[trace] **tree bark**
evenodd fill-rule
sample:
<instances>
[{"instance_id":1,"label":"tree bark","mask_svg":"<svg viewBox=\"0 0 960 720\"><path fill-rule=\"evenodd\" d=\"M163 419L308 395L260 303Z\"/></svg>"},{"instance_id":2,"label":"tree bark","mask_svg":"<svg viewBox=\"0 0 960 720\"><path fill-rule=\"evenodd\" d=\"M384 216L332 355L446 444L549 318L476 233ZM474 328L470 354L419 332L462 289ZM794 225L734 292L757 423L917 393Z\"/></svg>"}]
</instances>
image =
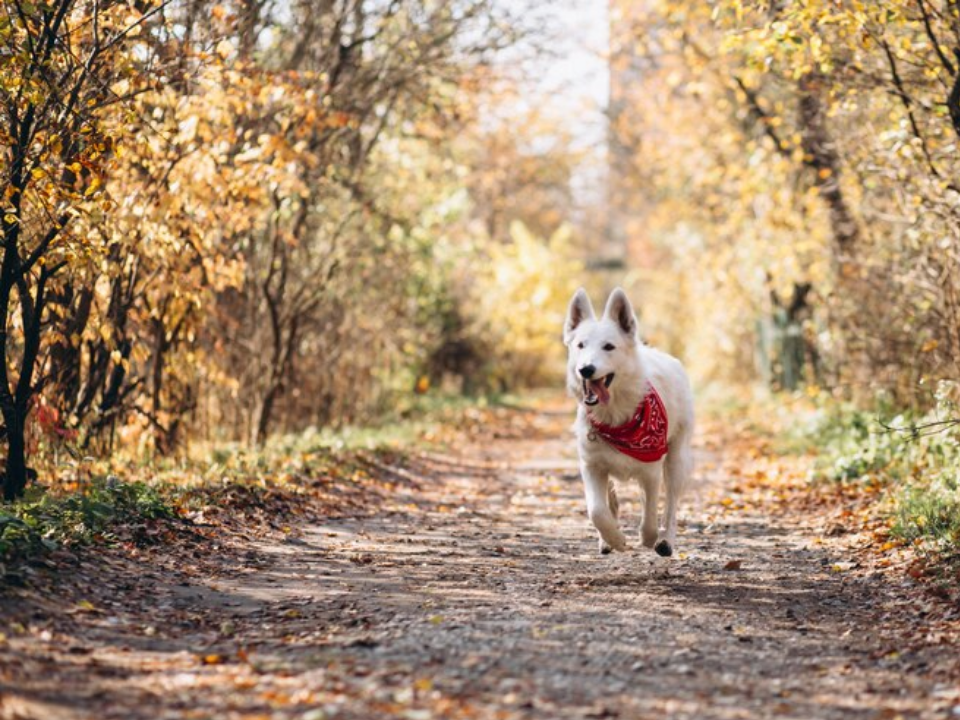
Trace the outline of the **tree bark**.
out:
<instances>
[{"instance_id":1,"label":"tree bark","mask_svg":"<svg viewBox=\"0 0 960 720\"><path fill-rule=\"evenodd\" d=\"M841 187L841 162L827 123L826 108L822 95L824 85L822 76L817 72L805 74L799 81L799 97L798 118L804 155L804 164L813 170L813 181L828 208L831 229L835 246L835 254L843 277L852 270L852 262L860 236L860 228L851 210Z\"/></svg>"}]
</instances>

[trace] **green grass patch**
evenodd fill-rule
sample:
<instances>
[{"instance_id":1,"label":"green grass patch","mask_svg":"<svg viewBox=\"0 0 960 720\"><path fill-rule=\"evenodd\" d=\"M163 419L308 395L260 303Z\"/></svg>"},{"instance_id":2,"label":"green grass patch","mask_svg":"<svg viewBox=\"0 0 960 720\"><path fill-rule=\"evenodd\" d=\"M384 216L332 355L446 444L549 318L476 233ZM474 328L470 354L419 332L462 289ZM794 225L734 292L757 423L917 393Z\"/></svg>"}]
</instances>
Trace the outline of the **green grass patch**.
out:
<instances>
[{"instance_id":1,"label":"green grass patch","mask_svg":"<svg viewBox=\"0 0 960 720\"><path fill-rule=\"evenodd\" d=\"M162 518L172 518L175 514L170 504L157 488L143 482L123 482L113 477L91 480L81 491L58 495L52 494L37 486L33 487L22 501L0 505L0 559L6 565L63 545L88 544L95 541L111 541L119 527Z\"/></svg>"},{"instance_id":2,"label":"green grass patch","mask_svg":"<svg viewBox=\"0 0 960 720\"><path fill-rule=\"evenodd\" d=\"M941 403L936 412L923 415L900 414L892 417L883 410L867 412L846 406L824 405L814 411L803 426L807 442L817 451L816 476L821 482L861 483L882 487L877 500L888 516L893 535L907 542L916 543L922 550L947 558L957 557L960 552L960 432L956 426L929 424L940 422L943 417L960 417L960 410L951 404Z\"/></svg>"},{"instance_id":3,"label":"green grass patch","mask_svg":"<svg viewBox=\"0 0 960 720\"><path fill-rule=\"evenodd\" d=\"M907 541L923 540L933 542L935 550L945 555L955 555L960 549L960 497L954 480L951 486L938 482L922 485L910 485L901 492L894 524L892 528L894 534Z\"/></svg>"},{"instance_id":4,"label":"green grass patch","mask_svg":"<svg viewBox=\"0 0 960 720\"><path fill-rule=\"evenodd\" d=\"M230 522L252 512L268 522L282 522L282 516L298 514L301 494L313 492L316 479L352 490L371 480L379 462L402 464L405 453L428 440L434 448L463 428L474 432L489 421L489 411L518 406L517 399L508 395L481 399L426 394L415 404L371 427L346 427L338 429L311 429L301 433L273 437L261 449L235 442L193 447L187 456L148 457L119 455L102 459L86 457L63 472L63 465L51 461L39 469L40 483L31 486L21 501L0 505L0 577L5 569L56 547L118 542L161 542L156 523L146 532L149 521L190 517L199 511ZM537 395L523 400L537 403Z\"/></svg>"}]
</instances>

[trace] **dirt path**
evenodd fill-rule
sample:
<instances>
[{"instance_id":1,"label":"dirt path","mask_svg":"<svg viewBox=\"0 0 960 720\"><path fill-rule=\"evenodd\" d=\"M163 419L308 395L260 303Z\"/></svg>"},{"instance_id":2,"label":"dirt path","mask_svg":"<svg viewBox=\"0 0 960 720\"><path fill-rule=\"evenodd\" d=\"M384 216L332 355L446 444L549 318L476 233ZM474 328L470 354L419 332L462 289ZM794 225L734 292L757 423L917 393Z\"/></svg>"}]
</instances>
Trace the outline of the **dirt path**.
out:
<instances>
[{"instance_id":1,"label":"dirt path","mask_svg":"<svg viewBox=\"0 0 960 720\"><path fill-rule=\"evenodd\" d=\"M5 602L7 618L16 617L0 647L0 718L403 718L415 720L434 718L944 718L960 716L955 649L933 639L906 647L889 613L897 591L878 577L834 572L837 558L788 517L775 521L758 509L729 512L716 500L735 479L718 472L709 454L702 452L697 486L684 507L678 558L664 559L634 543L630 552L601 557L585 518L573 450L554 417L539 419L540 439L495 439L461 457L425 454L396 474L396 490L370 517L333 519L303 527L283 540L245 542L216 549L215 575L200 583L178 573L179 557L140 559L116 554L88 560L60 580L56 597L33 589ZM93 607L77 602L92 583L114 599ZM632 537L636 538L636 490L621 492Z\"/></svg>"}]
</instances>

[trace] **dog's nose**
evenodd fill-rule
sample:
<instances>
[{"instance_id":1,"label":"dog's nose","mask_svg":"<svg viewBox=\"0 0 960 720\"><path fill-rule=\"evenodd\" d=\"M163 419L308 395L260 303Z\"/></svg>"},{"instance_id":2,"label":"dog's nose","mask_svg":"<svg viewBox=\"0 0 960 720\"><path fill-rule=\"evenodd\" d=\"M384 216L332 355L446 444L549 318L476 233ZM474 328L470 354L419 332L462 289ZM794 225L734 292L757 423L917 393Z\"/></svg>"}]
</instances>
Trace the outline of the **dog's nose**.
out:
<instances>
[{"instance_id":1,"label":"dog's nose","mask_svg":"<svg viewBox=\"0 0 960 720\"><path fill-rule=\"evenodd\" d=\"M587 379L591 378L594 374L596 370L595 366L591 365L585 365L579 369L579 373L583 378Z\"/></svg>"}]
</instances>

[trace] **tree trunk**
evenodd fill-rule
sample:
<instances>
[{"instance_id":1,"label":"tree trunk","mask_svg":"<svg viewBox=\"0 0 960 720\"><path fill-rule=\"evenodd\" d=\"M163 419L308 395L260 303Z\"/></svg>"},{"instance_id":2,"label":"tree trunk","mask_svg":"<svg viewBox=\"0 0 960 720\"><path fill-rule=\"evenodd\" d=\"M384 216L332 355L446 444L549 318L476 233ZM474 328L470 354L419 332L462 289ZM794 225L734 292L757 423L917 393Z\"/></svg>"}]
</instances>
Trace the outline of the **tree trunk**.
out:
<instances>
[{"instance_id":1,"label":"tree trunk","mask_svg":"<svg viewBox=\"0 0 960 720\"><path fill-rule=\"evenodd\" d=\"M273 412L276 400L280 392L281 387L279 383L273 382L262 399L257 415L257 419L253 441L255 446L262 446L267 439L272 421Z\"/></svg>"},{"instance_id":2,"label":"tree trunk","mask_svg":"<svg viewBox=\"0 0 960 720\"><path fill-rule=\"evenodd\" d=\"M7 454L3 486L4 499L8 502L15 500L22 495L26 485L27 474L26 467L24 428L24 419L18 409L16 403L5 403L2 412L6 428Z\"/></svg>"},{"instance_id":3,"label":"tree trunk","mask_svg":"<svg viewBox=\"0 0 960 720\"><path fill-rule=\"evenodd\" d=\"M824 83L821 74L815 72L804 75L799 82L800 95L798 111L805 165L813 169L815 185L828 207L831 229L835 245L835 253L842 278L847 277L852 270L852 262L859 239L860 229L843 193L840 181L841 173L840 159L827 124L826 107L822 97Z\"/></svg>"},{"instance_id":4,"label":"tree trunk","mask_svg":"<svg viewBox=\"0 0 960 720\"><path fill-rule=\"evenodd\" d=\"M159 317L153 320L154 342L154 351L153 364L151 370L151 409L154 420L154 444L157 454L165 455L169 449L169 440L167 429L161 424L160 419L162 408L162 391L164 379L163 371L166 352L168 348L165 332L165 325Z\"/></svg>"},{"instance_id":5,"label":"tree trunk","mask_svg":"<svg viewBox=\"0 0 960 720\"><path fill-rule=\"evenodd\" d=\"M52 341L49 350L52 377L45 396L62 412L69 413L78 411L84 370L80 339L89 321L93 304L93 288L84 286L77 289L72 280L64 283L62 288L51 295L50 308L51 324L62 329L60 337Z\"/></svg>"}]
</instances>

